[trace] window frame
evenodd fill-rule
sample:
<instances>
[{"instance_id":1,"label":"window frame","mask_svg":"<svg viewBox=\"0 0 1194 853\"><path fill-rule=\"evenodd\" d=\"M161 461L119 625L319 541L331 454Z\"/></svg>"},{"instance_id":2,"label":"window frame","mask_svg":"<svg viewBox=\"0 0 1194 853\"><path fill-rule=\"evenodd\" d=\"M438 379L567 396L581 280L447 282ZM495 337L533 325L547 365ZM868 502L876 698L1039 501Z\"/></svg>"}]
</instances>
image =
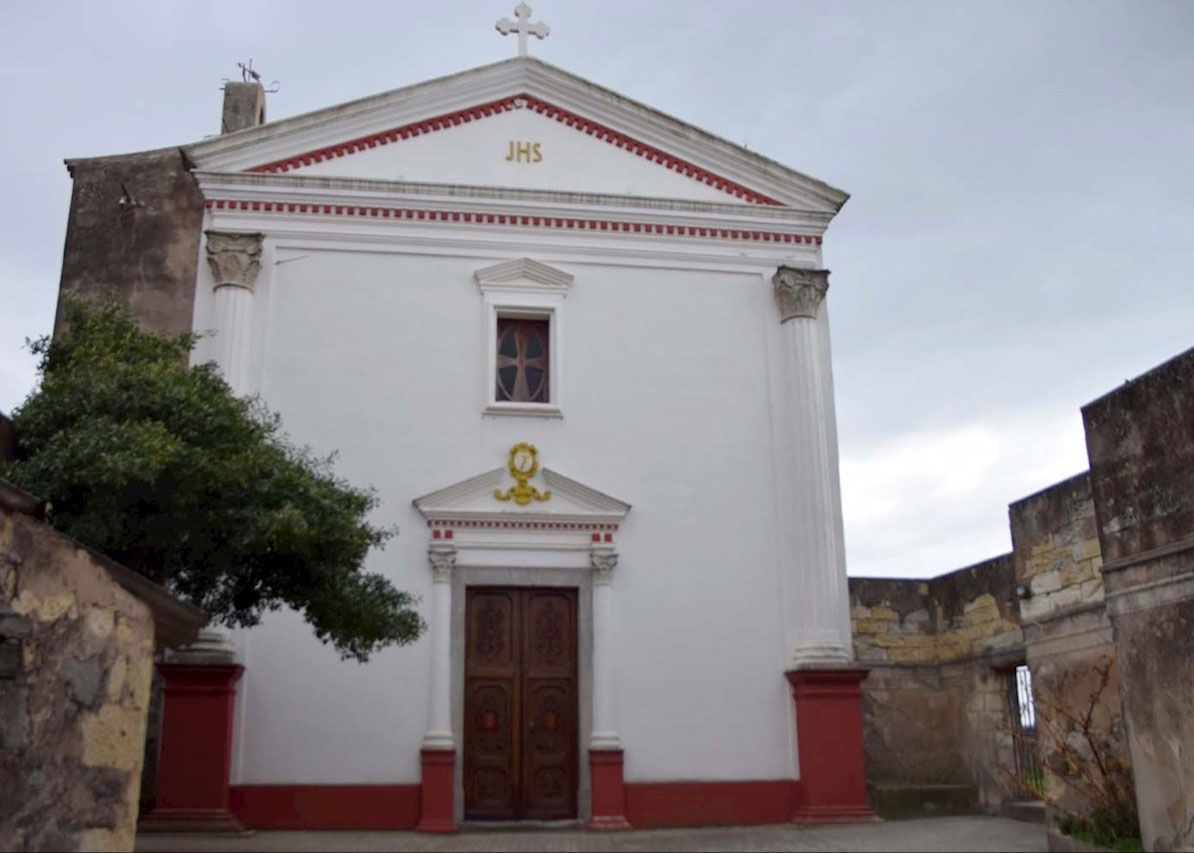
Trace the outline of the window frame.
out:
<instances>
[{"instance_id":1,"label":"window frame","mask_svg":"<svg viewBox=\"0 0 1194 853\"><path fill-rule=\"evenodd\" d=\"M561 395L561 305L553 304L556 300L538 295L513 298L511 293L486 299L486 388L483 415L522 415L550 417L562 417ZM548 328L548 403L503 401L497 399L497 331L499 318L547 321Z\"/></svg>"},{"instance_id":2,"label":"window frame","mask_svg":"<svg viewBox=\"0 0 1194 853\"><path fill-rule=\"evenodd\" d=\"M472 275L482 295L485 348L482 411L482 416L506 415L562 418L565 399L564 314L565 297L574 279L572 274L528 257L509 259L475 271ZM497 401L497 325L499 316L515 319L547 320L548 324L549 369L548 386L549 403Z\"/></svg>"}]
</instances>

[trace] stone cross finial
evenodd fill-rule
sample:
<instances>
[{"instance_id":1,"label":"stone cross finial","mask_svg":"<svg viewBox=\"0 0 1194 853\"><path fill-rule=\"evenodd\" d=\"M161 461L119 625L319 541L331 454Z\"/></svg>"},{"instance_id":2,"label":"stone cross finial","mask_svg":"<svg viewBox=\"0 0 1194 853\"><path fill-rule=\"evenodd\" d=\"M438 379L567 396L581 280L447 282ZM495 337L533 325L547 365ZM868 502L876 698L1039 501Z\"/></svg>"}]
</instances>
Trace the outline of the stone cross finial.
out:
<instances>
[{"instance_id":1,"label":"stone cross finial","mask_svg":"<svg viewBox=\"0 0 1194 853\"><path fill-rule=\"evenodd\" d=\"M828 288L828 270L820 270L780 266L772 278L776 301L781 315L781 323L797 317L815 319Z\"/></svg>"},{"instance_id":2,"label":"stone cross finial","mask_svg":"<svg viewBox=\"0 0 1194 853\"><path fill-rule=\"evenodd\" d=\"M504 36L514 32L518 33L518 56L523 57L528 56L528 34L533 35L540 39L546 38L550 33L549 27L543 22L531 23L529 20L532 10L526 3L520 2L514 10L515 22L505 17L496 22L496 29Z\"/></svg>"}]
</instances>

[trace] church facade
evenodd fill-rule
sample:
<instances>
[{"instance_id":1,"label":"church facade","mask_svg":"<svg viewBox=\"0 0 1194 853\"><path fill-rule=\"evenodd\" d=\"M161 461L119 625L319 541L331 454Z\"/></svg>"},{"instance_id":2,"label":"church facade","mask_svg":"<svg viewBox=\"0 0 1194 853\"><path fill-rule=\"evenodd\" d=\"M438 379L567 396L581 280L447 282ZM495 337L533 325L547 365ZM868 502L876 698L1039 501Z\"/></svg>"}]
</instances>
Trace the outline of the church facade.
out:
<instances>
[{"instance_id":1,"label":"church facade","mask_svg":"<svg viewBox=\"0 0 1194 853\"><path fill-rule=\"evenodd\" d=\"M296 442L339 454L337 473L379 491L381 521L402 531L367 564L417 596L429 630L414 646L384 650L365 665L340 660L296 614L282 612L228 638L235 654L205 710L171 718L190 694L168 682L156 818L168 827L221 817L255 828L409 828L451 832L466 821L577 820L594 829L687 824L867 819L858 669L853 660L843 544L823 236L847 196L841 191L533 58L521 57L294 118L265 124L259 84L229 84L238 129L184 148L163 197L192 199L194 214L175 212L161 285L124 295L148 323L207 331L194 358L218 363L235 392L262 396ZM72 161L77 186L72 228L103 193L85 161ZM215 754L223 780L214 800L197 802L190 773ZM73 277L69 233L64 293L99 288Z\"/></svg>"}]
</instances>

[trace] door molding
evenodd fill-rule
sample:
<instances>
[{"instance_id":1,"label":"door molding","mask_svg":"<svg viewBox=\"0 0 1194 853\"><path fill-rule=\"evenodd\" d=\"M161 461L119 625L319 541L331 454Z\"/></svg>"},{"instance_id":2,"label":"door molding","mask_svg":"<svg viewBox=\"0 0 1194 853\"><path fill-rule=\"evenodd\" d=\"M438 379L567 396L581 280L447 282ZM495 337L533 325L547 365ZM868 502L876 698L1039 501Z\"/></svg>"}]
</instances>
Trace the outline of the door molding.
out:
<instances>
[{"instance_id":1,"label":"door molding","mask_svg":"<svg viewBox=\"0 0 1194 853\"><path fill-rule=\"evenodd\" d=\"M450 632L452 727L457 746L454 773L454 816L458 825L464 818L463 766L465 637L466 588L473 587L575 588L577 592L577 634L578 744L577 815L579 820L586 821L591 817L591 789L588 734L592 728L592 658L593 636L592 599L592 573L590 569L573 567L519 567L464 565L457 564L452 574L451 628Z\"/></svg>"}]
</instances>

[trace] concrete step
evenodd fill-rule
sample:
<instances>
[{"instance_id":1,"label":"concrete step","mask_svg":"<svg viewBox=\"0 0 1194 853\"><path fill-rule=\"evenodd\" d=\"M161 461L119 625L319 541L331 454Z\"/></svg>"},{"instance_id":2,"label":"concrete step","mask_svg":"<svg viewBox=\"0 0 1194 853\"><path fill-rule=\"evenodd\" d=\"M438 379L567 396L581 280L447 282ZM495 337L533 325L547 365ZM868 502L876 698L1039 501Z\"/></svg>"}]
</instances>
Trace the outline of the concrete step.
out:
<instances>
[{"instance_id":1,"label":"concrete step","mask_svg":"<svg viewBox=\"0 0 1194 853\"><path fill-rule=\"evenodd\" d=\"M1009 801L1004 803L1002 807L1002 814L1009 818L1026 822L1044 824L1046 823L1045 807L1043 801L1032 800L1030 801Z\"/></svg>"}]
</instances>

